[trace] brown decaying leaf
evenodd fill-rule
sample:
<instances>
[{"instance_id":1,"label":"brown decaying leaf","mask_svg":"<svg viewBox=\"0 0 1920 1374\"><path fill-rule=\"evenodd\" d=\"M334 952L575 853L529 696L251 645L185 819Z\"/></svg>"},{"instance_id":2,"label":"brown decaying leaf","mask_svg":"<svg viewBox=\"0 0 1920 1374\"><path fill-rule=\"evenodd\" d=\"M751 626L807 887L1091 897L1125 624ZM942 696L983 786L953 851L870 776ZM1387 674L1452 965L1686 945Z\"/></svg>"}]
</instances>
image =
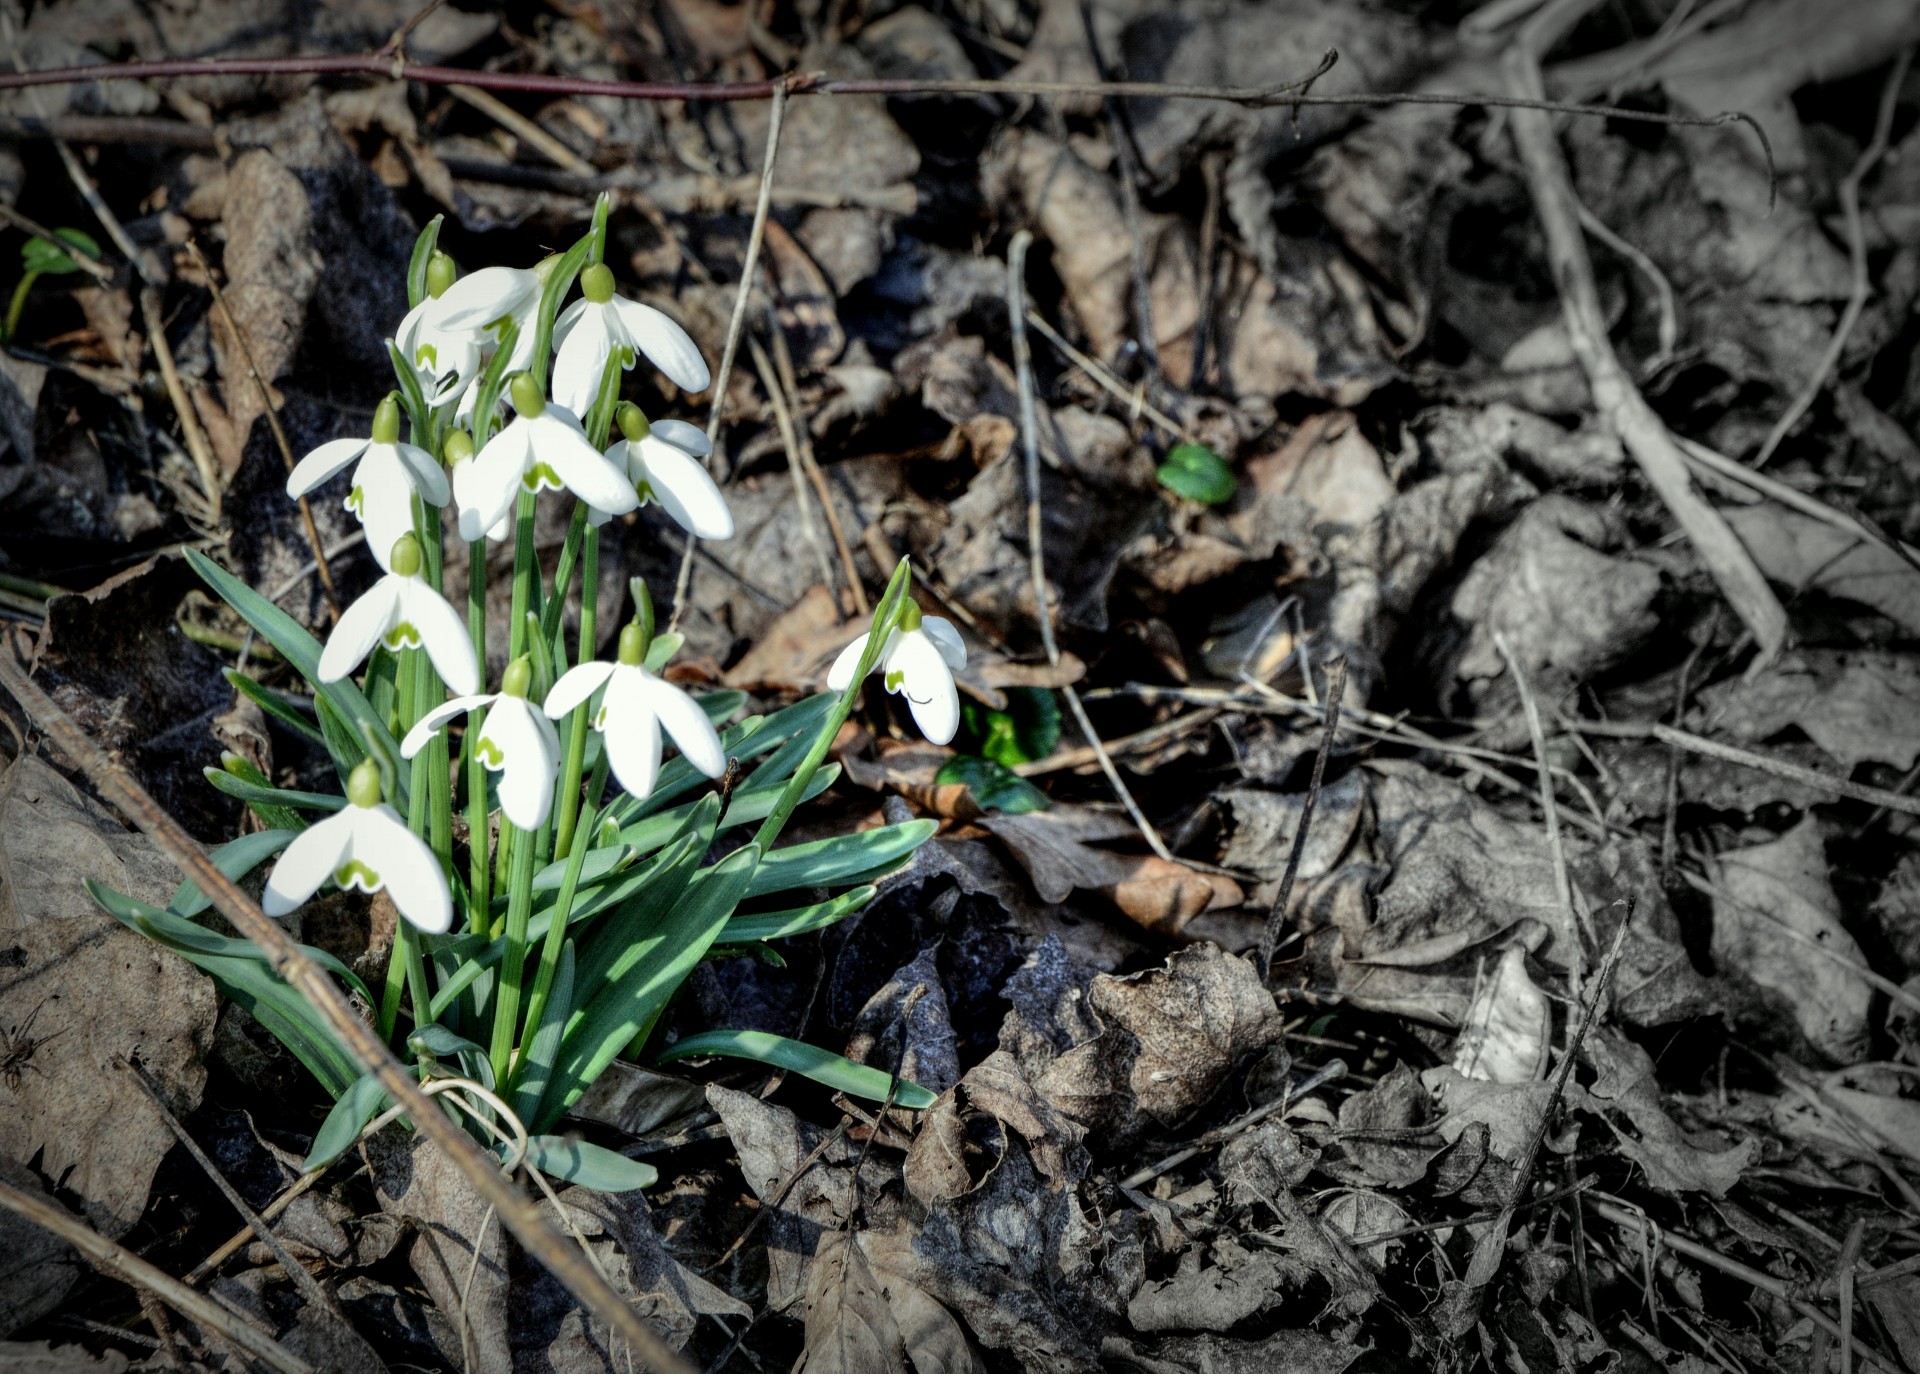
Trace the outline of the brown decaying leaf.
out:
<instances>
[{"instance_id":1,"label":"brown decaying leaf","mask_svg":"<svg viewBox=\"0 0 1920 1374\"><path fill-rule=\"evenodd\" d=\"M810 1266L806 1298L805 1347L795 1367L796 1374L885 1374L906 1369L904 1343L893 1313L857 1239L845 1231L831 1231L823 1237Z\"/></svg>"},{"instance_id":2,"label":"brown decaying leaf","mask_svg":"<svg viewBox=\"0 0 1920 1374\"><path fill-rule=\"evenodd\" d=\"M1009 848L1028 873L1043 901L1064 902L1077 888L1097 891L1108 897L1122 913L1150 931L1177 937L1190 919L1203 911L1239 906L1245 894L1234 880L1150 855L1127 855L1096 847L1098 843L1135 835L1132 825L1124 819L1076 806L1058 805L1046 812L990 817L981 823Z\"/></svg>"},{"instance_id":3,"label":"brown decaying leaf","mask_svg":"<svg viewBox=\"0 0 1920 1374\"><path fill-rule=\"evenodd\" d=\"M1745 745L1759 744L1789 727L1798 727L1847 770L1865 761L1883 762L1905 770L1920 756L1920 669L1911 658L1878 650L1848 651L1807 649L1783 659L1759 676L1716 685L1701 694L1700 723Z\"/></svg>"}]
</instances>

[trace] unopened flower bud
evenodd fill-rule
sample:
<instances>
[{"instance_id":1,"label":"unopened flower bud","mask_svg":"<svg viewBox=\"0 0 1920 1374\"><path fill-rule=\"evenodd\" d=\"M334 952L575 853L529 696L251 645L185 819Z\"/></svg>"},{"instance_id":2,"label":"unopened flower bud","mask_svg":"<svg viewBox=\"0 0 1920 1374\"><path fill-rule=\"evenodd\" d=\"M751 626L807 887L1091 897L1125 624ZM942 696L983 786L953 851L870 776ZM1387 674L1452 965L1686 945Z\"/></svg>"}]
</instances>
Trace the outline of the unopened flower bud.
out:
<instances>
[{"instance_id":1,"label":"unopened flower bud","mask_svg":"<svg viewBox=\"0 0 1920 1374\"><path fill-rule=\"evenodd\" d=\"M622 401L616 411L616 421L624 437L631 443L638 443L650 436L651 426L645 414L640 407L629 401Z\"/></svg>"},{"instance_id":2,"label":"unopened flower bud","mask_svg":"<svg viewBox=\"0 0 1920 1374\"><path fill-rule=\"evenodd\" d=\"M418 575L421 569L422 555L418 540L413 534L405 534L396 541L390 560L391 572L400 577L413 577Z\"/></svg>"},{"instance_id":3,"label":"unopened flower bud","mask_svg":"<svg viewBox=\"0 0 1920 1374\"><path fill-rule=\"evenodd\" d=\"M371 441L377 444L393 444L399 441L400 410L397 392L389 392L376 408L371 431Z\"/></svg>"}]
</instances>

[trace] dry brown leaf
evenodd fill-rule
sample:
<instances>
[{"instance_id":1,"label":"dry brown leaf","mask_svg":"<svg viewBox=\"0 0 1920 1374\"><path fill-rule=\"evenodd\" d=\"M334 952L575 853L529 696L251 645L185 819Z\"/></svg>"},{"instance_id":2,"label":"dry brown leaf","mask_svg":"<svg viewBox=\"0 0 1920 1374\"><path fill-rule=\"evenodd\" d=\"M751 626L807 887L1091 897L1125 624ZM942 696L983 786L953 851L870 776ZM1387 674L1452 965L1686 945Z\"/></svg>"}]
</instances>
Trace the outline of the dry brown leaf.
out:
<instances>
[{"instance_id":1,"label":"dry brown leaf","mask_svg":"<svg viewBox=\"0 0 1920 1374\"><path fill-rule=\"evenodd\" d=\"M1815 590L1872 607L1912 632L1920 632L1920 571L1867 535L1850 533L1821 520L1768 503L1724 511L1725 518L1768 578L1797 592Z\"/></svg>"},{"instance_id":2,"label":"dry brown leaf","mask_svg":"<svg viewBox=\"0 0 1920 1374\"><path fill-rule=\"evenodd\" d=\"M1804 1039L1822 1055L1839 1064L1855 1063L1867 1052L1872 986L1847 966L1866 967L1865 956L1842 922L1840 904L1831 886L1822 825L1810 815L1778 839L1721 855L1715 865L1714 916L1711 949L1717 968L1725 975L1745 979L1786 1007ZM1837 958L1825 958L1809 945L1831 952Z\"/></svg>"},{"instance_id":3,"label":"dry brown leaf","mask_svg":"<svg viewBox=\"0 0 1920 1374\"><path fill-rule=\"evenodd\" d=\"M1758 744L1789 727L1799 728L1849 771L1860 762L1877 761L1907 770L1920 755L1920 668L1911 657L1878 650L1854 651L1807 649L1782 659L1761 674L1711 686L1701 694L1701 725L1745 744Z\"/></svg>"},{"instance_id":4,"label":"dry brown leaf","mask_svg":"<svg viewBox=\"0 0 1920 1374\"><path fill-rule=\"evenodd\" d=\"M1673 1193L1700 1191L1715 1197L1725 1196L1761 1151L1758 1138L1734 1139L1689 1136L1668 1114L1651 1057L1638 1045L1610 1027L1602 1027L1589 1036L1582 1053L1596 1066L1597 1075L1589 1090L1592 1108L1613 1128L1619 1149L1646 1172L1647 1180L1654 1187ZM1623 1130L1601 1107L1612 1107L1624 1115L1632 1130Z\"/></svg>"},{"instance_id":5,"label":"dry brown leaf","mask_svg":"<svg viewBox=\"0 0 1920 1374\"><path fill-rule=\"evenodd\" d=\"M1007 846L1027 871L1039 896L1047 902L1063 902L1076 888L1100 892L1133 921L1158 934L1177 938L1191 919L1203 911L1239 906L1245 894L1235 881L1150 855L1123 855L1094 845L1136 833L1124 818L1109 817L1085 807L1056 805L1050 811L988 818L980 822Z\"/></svg>"},{"instance_id":6,"label":"dry brown leaf","mask_svg":"<svg viewBox=\"0 0 1920 1374\"><path fill-rule=\"evenodd\" d=\"M823 1236L809 1271L805 1321L805 1347L795 1367L796 1374L888 1374L906 1369L904 1342L892 1312L859 1242L844 1231L835 1230Z\"/></svg>"},{"instance_id":7,"label":"dry brown leaf","mask_svg":"<svg viewBox=\"0 0 1920 1374\"><path fill-rule=\"evenodd\" d=\"M121 1238L141 1219L155 1170L176 1141L125 1065L137 1059L164 1091L176 1116L185 1118L197 1104L206 1078L202 1060L212 1042L217 1000L210 978L97 910L81 883L88 877L148 903L165 906L179 878L173 866L145 837L127 831L39 759L18 759L0 780L0 952L0 1029L35 1042L0 1088L0 1153L20 1162L37 1160L39 1171L82 1200L87 1223L112 1239Z\"/></svg>"},{"instance_id":8,"label":"dry brown leaf","mask_svg":"<svg viewBox=\"0 0 1920 1374\"><path fill-rule=\"evenodd\" d=\"M1524 946L1509 945L1476 995L1453 1051L1452 1064L1465 1077L1507 1083L1532 1082L1544 1076L1551 1046L1552 1013L1547 998L1528 974Z\"/></svg>"},{"instance_id":9,"label":"dry brown leaf","mask_svg":"<svg viewBox=\"0 0 1920 1374\"><path fill-rule=\"evenodd\" d=\"M834 594L817 583L765 628L749 651L723 675L726 685L746 690L765 691L801 688L819 681L832 658L863 631L860 621L845 619Z\"/></svg>"}]
</instances>

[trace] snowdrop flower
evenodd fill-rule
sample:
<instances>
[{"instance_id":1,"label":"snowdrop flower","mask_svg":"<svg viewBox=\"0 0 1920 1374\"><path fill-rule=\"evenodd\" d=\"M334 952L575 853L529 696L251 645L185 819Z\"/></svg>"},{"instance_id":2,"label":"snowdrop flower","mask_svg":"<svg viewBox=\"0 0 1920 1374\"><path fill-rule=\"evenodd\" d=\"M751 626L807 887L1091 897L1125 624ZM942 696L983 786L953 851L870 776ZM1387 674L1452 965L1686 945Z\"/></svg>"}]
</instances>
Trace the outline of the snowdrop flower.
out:
<instances>
[{"instance_id":1,"label":"snowdrop flower","mask_svg":"<svg viewBox=\"0 0 1920 1374\"><path fill-rule=\"evenodd\" d=\"M549 257L532 269L485 267L449 285L436 299L430 313L433 325L442 330L478 333L507 321L520 325L523 334L531 338L533 319L546 277L557 257Z\"/></svg>"},{"instance_id":2,"label":"snowdrop flower","mask_svg":"<svg viewBox=\"0 0 1920 1374\"><path fill-rule=\"evenodd\" d=\"M440 298L453 286L454 261L444 253L435 253L427 262L427 295L407 313L393 333L394 346L411 366L429 406L441 406L465 392L480 373L480 334L478 330L450 328L441 321Z\"/></svg>"},{"instance_id":3,"label":"snowdrop flower","mask_svg":"<svg viewBox=\"0 0 1920 1374\"><path fill-rule=\"evenodd\" d=\"M648 796L656 783L662 759L662 725L691 764L712 779L724 774L727 761L718 733L702 708L690 696L643 667L647 634L637 621L622 628L616 664L590 660L563 674L547 697L544 708L549 717L557 720L588 701L604 684L606 691L591 724L602 733L611 769L621 786L636 797Z\"/></svg>"},{"instance_id":4,"label":"snowdrop flower","mask_svg":"<svg viewBox=\"0 0 1920 1374\"><path fill-rule=\"evenodd\" d=\"M882 674L887 692L905 695L915 720L930 743L946 745L955 737L959 722L959 703L953 672L966 666L966 649L952 623L940 617L925 616L911 599L904 603L897 628L893 630L873 670ZM827 685L831 691L843 691L850 683L871 635L861 635L843 650L828 673Z\"/></svg>"},{"instance_id":5,"label":"snowdrop flower","mask_svg":"<svg viewBox=\"0 0 1920 1374\"><path fill-rule=\"evenodd\" d=\"M412 498L417 494L430 505L445 506L450 496L447 479L438 462L426 450L399 441L399 408L397 396L390 393L376 409L370 439L339 439L321 445L303 458L288 478L286 490L291 499L304 497L357 459L345 505L364 525L367 541L384 568L391 571L388 559L397 541L414 529Z\"/></svg>"},{"instance_id":6,"label":"snowdrop flower","mask_svg":"<svg viewBox=\"0 0 1920 1374\"><path fill-rule=\"evenodd\" d=\"M424 648L443 681L457 694L473 694L479 686L479 669L467 627L458 613L420 575L422 556L417 539L410 532L395 542L389 565L390 571L342 614L322 653L317 670L321 683L339 681L355 669L379 642L395 652L403 648Z\"/></svg>"},{"instance_id":7,"label":"snowdrop flower","mask_svg":"<svg viewBox=\"0 0 1920 1374\"><path fill-rule=\"evenodd\" d=\"M546 401L535 378L524 372L514 375L508 391L518 416L493 437L471 462L460 465L454 473L453 492L459 511L461 537L472 542L507 517L521 491L567 488L588 505L609 514L623 514L636 508L638 499L626 475L590 443L572 409Z\"/></svg>"},{"instance_id":8,"label":"snowdrop flower","mask_svg":"<svg viewBox=\"0 0 1920 1374\"><path fill-rule=\"evenodd\" d=\"M619 358L622 370L631 369L642 354L681 389L690 393L706 390L711 380L706 364L686 331L663 313L651 307L615 296L613 273L602 263L593 263L581 272L580 283L584 298L560 313L553 332L557 350L553 372L555 397L578 414L585 414L598 396L609 359Z\"/></svg>"},{"instance_id":9,"label":"snowdrop flower","mask_svg":"<svg viewBox=\"0 0 1920 1374\"><path fill-rule=\"evenodd\" d=\"M369 758L355 767L346 784L347 806L296 836L277 861L265 889L262 905L268 916L285 916L306 902L330 877L341 890L356 889L369 893L385 889L402 915L420 930L432 934L444 933L451 923L451 897L438 860L426 842L410 831L396 811L382 800L378 766Z\"/></svg>"},{"instance_id":10,"label":"snowdrop flower","mask_svg":"<svg viewBox=\"0 0 1920 1374\"><path fill-rule=\"evenodd\" d=\"M413 758L435 734L456 716L485 706L489 709L473 749L488 769L501 773L499 792L501 808L509 822L524 831L538 830L550 814L561 756L559 736L549 718L532 708L527 699L532 673L530 660L525 654L506 667L500 694L461 695L426 713L407 734L400 747L404 757Z\"/></svg>"},{"instance_id":11,"label":"snowdrop flower","mask_svg":"<svg viewBox=\"0 0 1920 1374\"><path fill-rule=\"evenodd\" d=\"M650 423L638 406L623 401L616 415L625 437L608 448L606 457L627 473L641 506L656 501L678 524L701 539L728 540L734 533L734 520L723 495L699 460L709 454L713 448L705 433L695 426L675 419ZM588 517L594 524L603 524L608 517L596 511Z\"/></svg>"}]
</instances>

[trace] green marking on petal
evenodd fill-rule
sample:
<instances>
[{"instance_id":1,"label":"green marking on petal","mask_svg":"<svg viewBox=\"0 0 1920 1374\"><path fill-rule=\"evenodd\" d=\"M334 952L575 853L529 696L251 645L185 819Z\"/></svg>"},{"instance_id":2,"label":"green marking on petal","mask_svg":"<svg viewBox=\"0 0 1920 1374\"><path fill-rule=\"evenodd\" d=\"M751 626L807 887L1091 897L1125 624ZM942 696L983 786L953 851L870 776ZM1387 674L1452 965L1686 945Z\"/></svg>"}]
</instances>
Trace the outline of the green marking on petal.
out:
<instances>
[{"instance_id":1,"label":"green marking on petal","mask_svg":"<svg viewBox=\"0 0 1920 1374\"><path fill-rule=\"evenodd\" d=\"M658 500L649 481L643 479L635 482L635 489L639 504L643 506Z\"/></svg>"},{"instance_id":2,"label":"green marking on petal","mask_svg":"<svg viewBox=\"0 0 1920 1374\"><path fill-rule=\"evenodd\" d=\"M544 461L536 461L528 470L522 479L523 488L528 492L536 493L543 489L559 490L565 485L555 470Z\"/></svg>"},{"instance_id":3,"label":"green marking on petal","mask_svg":"<svg viewBox=\"0 0 1920 1374\"><path fill-rule=\"evenodd\" d=\"M356 485L350 491L344 503L345 507L353 514L364 519L365 492L362 486Z\"/></svg>"},{"instance_id":4,"label":"green marking on petal","mask_svg":"<svg viewBox=\"0 0 1920 1374\"><path fill-rule=\"evenodd\" d=\"M343 891L358 886L362 891L371 892L379 890L384 884L376 871L358 859L352 859L335 870L334 881Z\"/></svg>"},{"instance_id":5,"label":"green marking on petal","mask_svg":"<svg viewBox=\"0 0 1920 1374\"><path fill-rule=\"evenodd\" d=\"M887 672L884 676L884 683L887 690L891 693L898 693L902 688L904 681L904 672L897 670Z\"/></svg>"},{"instance_id":6,"label":"green marking on petal","mask_svg":"<svg viewBox=\"0 0 1920 1374\"><path fill-rule=\"evenodd\" d=\"M475 753L489 769L497 771L503 768L506 761L503 753L492 739L483 737L476 744Z\"/></svg>"},{"instance_id":7,"label":"green marking on petal","mask_svg":"<svg viewBox=\"0 0 1920 1374\"><path fill-rule=\"evenodd\" d=\"M395 651L405 648L419 648L423 642L418 628L409 621L402 621L387 631L382 637L382 641L388 649Z\"/></svg>"}]
</instances>

